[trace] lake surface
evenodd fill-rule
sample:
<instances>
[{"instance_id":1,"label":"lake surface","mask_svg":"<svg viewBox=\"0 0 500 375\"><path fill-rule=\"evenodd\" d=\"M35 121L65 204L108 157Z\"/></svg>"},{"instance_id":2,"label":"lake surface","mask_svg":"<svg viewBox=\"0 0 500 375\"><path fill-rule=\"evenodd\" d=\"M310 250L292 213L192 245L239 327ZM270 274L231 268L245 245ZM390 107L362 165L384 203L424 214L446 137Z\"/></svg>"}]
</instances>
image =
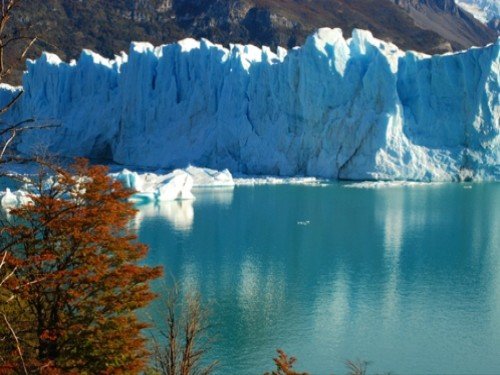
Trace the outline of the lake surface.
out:
<instances>
[{"instance_id":1,"label":"lake surface","mask_svg":"<svg viewBox=\"0 0 500 375\"><path fill-rule=\"evenodd\" d=\"M371 361L370 372L391 371L398 374L500 374L500 184L471 184L450 184L370 189L349 188L342 184L322 186L275 186L237 187L233 190L205 190L194 192L198 199L193 202L176 202L142 206L135 222L141 240L150 246L149 264L165 266L168 273L175 277L183 289L196 288L210 304L218 336L211 355L220 360L219 374L237 375L258 374L271 370L276 347L298 358L297 368L317 374L345 373L345 359L360 359Z\"/></svg>"}]
</instances>

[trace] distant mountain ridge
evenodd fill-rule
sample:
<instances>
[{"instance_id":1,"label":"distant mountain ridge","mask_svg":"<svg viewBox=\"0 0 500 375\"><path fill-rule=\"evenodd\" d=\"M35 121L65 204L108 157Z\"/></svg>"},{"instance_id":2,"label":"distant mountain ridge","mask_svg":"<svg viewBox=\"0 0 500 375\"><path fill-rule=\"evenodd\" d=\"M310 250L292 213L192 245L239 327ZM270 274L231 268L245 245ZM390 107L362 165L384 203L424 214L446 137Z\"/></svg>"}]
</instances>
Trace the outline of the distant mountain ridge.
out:
<instances>
[{"instance_id":1,"label":"distant mountain ridge","mask_svg":"<svg viewBox=\"0 0 500 375\"><path fill-rule=\"evenodd\" d=\"M401 48L415 50L427 53L439 53L487 44L496 40L497 34L457 6L454 0L202 0L24 0L14 17L22 27L30 26L32 30L49 43L40 45L34 55L45 49L56 53L65 60L77 57L83 48L92 49L108 57L127 49L132 40L148 41L156 45L176 41L185 37L204 38L227 46L231 43L254 44L258 46L267 45L274 49L278 46L291 47L302 44L307 36L319 27L340 27L347 36L356 28L369 30L378 38L395 43Z\"/></svg>"},{"instance_id":2,"label":"distant mountain ridge","mask_svg":"<svg viewBox=\"0 0 500 375\"><path fill-rule=\"evenodd\" d=\"M487 28L471 14L460 8L454 0L392 0L397 4L406 10L415 22L416 25L424 29L433 31L450 42L454 50L469 46L477 46L483 44L495 36L494 31Z\"/></svg>"},{"instance_id":3,"label":"distant mountain ridge","mask_svg":"<svg viewBox=\"0 0 500 375\"><path fill-rule=\"evenodd\" d=\"M496 18L496 19L500 18L500 1L496 0L460 0L456 1L458 5L469 11L470 10L479 19L485 23L487 23Z\"/></svg>"},{"instance_id":4,"label":"distant mountain ridge","mask_svg":"<svg viewBox=\"0 0 500 375\"><path fill-rule=\"evenodd\" d=\"M492 29L496 31L500 35L500 1L496 0L457 0L458 5L475 16L477 19L486 24Z\"/></svg>"}]
</instances>

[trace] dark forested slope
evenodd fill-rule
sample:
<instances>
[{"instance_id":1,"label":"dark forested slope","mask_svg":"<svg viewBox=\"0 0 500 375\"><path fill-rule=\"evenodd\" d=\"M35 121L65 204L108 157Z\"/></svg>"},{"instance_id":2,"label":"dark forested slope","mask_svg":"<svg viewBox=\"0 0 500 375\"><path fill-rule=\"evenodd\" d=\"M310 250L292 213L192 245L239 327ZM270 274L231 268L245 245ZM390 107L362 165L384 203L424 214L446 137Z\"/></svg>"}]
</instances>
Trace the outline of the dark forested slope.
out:
<instances>
[{"instance_id":1,"label":"dark forested slope","mask_svg":"<svg viewBox=\"0 0 500 375\"><path fill-rule=\"evenodd\" d=\"M42 48L57 53L65 60L77 57L82 48L89 48L109 57L122 50L127 50L131 40L149 41L155 44L171 42L185 37L206 38L225 45L232 43L250 43L262 45L291 47L302 43L309 34L319 27L341 27L348 36L353 28L370 29L377 37L393 42L402 48L434 53L467 48L473 45L483 45L496 40L496 33L456 6L453 0L23 0L14 17L18 26L30 28L31 32L42 36L46 43L41 43L33 53L39 53Z\"/></svg>"}]
</instances>

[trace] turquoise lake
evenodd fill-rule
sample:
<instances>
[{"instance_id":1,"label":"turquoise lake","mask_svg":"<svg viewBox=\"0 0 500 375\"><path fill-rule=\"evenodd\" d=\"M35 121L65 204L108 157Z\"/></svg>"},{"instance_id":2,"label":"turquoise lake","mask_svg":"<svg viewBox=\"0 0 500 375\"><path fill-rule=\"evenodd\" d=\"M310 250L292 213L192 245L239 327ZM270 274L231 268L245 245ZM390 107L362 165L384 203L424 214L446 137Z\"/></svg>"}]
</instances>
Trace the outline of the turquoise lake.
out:
<instances>
[{"instance_id":1,"label":"turquoise lake","mask_svg":"<svg viewBox=\"0 0 500 375\"><path fill-rule=\"evenodd\" d=\"M297 369L320 375L345 373L344 361L348 359L370 361L370 373L390 371L397 374L500 374L500 184L447 184L367 189L350 188L341 183L323 186L280 185L276 186L238 186L233 189L197 190L195 202L176 202L138 206L139 212L134 224L141 240L150 246L147 264L161 265L177 280L183 290L193 289L199 291L211 309L216 339L210 356L221 360L217 374L232 375L261 374L272 369L276 349L281 348L298 359Z\"/></svg>"}]
</instances>

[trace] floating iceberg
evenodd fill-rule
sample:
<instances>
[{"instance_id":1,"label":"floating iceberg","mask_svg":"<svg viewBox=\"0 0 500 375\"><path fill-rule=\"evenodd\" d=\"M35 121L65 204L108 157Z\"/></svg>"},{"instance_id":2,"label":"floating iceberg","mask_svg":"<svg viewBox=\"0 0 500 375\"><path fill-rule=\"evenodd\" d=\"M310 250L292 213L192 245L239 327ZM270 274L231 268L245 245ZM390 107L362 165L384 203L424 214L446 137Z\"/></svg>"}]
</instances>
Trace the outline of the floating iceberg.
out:
<instances>
[{"instance_id":1,"label":"floating iceberg","mask_svg":"<svg viewBox=\"0 0 500 375\"><path fill-rule=\"evenodd\" d=\"M233 188L235 185L231 174L228 170L218 171L206 168L199 168L191 166L185 169L177 169L167 174L141 173L124 169L122 171L110 174L110 177L121 182L125 187L136 191L131 200L144 203L153 202L160 202L190 200L194 200L195 197L192 192L193 188L201 188L216 187ZM23 188L13 192L8 188L4 191L0 193L0 206L6 208L17 207L32 200L29 198L28 185ZM50 178L47 184L51 184ZM177 212L172 209L171 212Z\"/></svg>"},{"instance_id":2,"label":"floating iceberg","mask_svg":"<svg viewBox=\"0 0 500 375\"><path fill-rule=\"evenodd\" d=\"M155 192L155 201L191 200L195 199L191 191L193 187L193 178L188 174L184 172L178 172L174 171L172 174L167 175L165 179Z\"/></svg>"},{"instance_id":3,"label":"floating iceberg","mask_svg":"<svg viewBox=\"0 0 500 375\"><path fill-rule=\"evenodd\" d=\"M191 191L193 187L193 179L190 174L182 170L177 170L165 175L159 175L152 173L147 173L141 174L124 169L123 171L110 174L111 177L121 182L124 186L137 192L133 197L134 200L141 201L160 201L191 200L195 199Z\"/></svg>"},{"instance_id":4,"label":"floating iceberg","mask_svg":"<svg viewBox=\"0 0 500 375\"><path fill-rule=\"evenodd\" d=\"M235 185L232 175L228 169L221 171L205 168L199 168L190 166L184 170L193 177L194 188L211 187L234 187Z\"/></svg>"},{"instance_id":5,"label":"floating iceberg","mask_svg":"<svg viewBox=\"0 0 500 375\"><path fill-rule=\"evenodd\" d=\"M160 201L191 200L196 199L191 192L193 188L222 187L234 187L235 184L231 174L228 170L218 171L206 168L199 168L190 166L185 169L177 169L167 174L144 173L142 174L125 169L120 172L110 174L111 177L121 182L124 186L137 192L133 197L134 200L141 201Z\"/></svg>"},{"instance_id":6,"label":"floating iceberg","mask_svg":"<svg viewBox=\"0 0 500 375\"><path fill-rule=\"evenodd\" d=\"M0 192L0 205L3 209L7 209L16 208L31 202L32 201L27 191L22 189L17 190L12 192L8 187L5 191Z\"/></svg>"},{"instance_id":7,"label":"floating iceberg","mask_svg":"<svg viewBox=\"0 0 500 375\"><path fill-rule=\"evenodd\" d=\"M281 48L275 53L266 47L233 45L228 49L205 40L197 41L189 39L156 48L146 43L133 43L128 53L109 60L89 51L83 51L79 60L66 64L50 53L28 63L23 85L25 92L20 102L1 120L14 122L33 116L40 120L56 120L62 124L57 128L24 134L18 146L20 151L29 153L42 147L63 156L84 156L136 167L172 169L193 165L244 174L284 176L304 176L356 180L401 180L426 181L500 180L500 39L494 44L457 53L434 56L402 51L392 44L377 40L368 31L354 30L351 38L344 38L340 29L320 29L301 47L287 51ZM13 94L16 90L0 87L0 100Z\"/></svg>"}]
</instances>

